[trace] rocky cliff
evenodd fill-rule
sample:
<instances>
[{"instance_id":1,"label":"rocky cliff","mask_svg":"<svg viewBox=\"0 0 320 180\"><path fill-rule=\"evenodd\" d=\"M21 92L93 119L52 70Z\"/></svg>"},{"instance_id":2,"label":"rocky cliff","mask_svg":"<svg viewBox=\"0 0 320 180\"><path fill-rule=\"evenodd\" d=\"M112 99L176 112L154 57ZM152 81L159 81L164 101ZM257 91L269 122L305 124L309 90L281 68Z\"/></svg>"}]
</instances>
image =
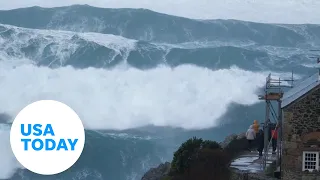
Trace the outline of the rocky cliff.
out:
<instances>
[{"instance_id":1,"label":"rocky cliff","mask_svg":"<svg viewBox=\"0 0 320 180\"><path fill-rule=\"evenodd\" d=\"M159 165L159 166L155 168L151 168L150 170L145 173L141 180L161 180L168 175L171 166L169 162L166 162Z\"/></svg>"},{"instance_id":2,"label":"rocky cliff","mask_svg":"<svg viewBox=\"0 0 320 180\"><path fill-rule=\"evenodd\" d=\"M161 164L157 167L151 169L145 173L141 180L169 180L172 178L168 178L168 175L170 171L171 164L168 162ZM271 178L266 176L263 174L253 173L249 173L244 171L240 171L236 169L231 169L230 167L231 171L230 170L231 174L230 180L275 180L275 178ZM243 146L243 140L245 140L245 133L241 133L239 134L233 134L226 137L223 141L219 143L222 148L226 148L231 144L242 144ZM197 180L202 180L200 179L194 179Z\"/></svg>"}]
</instances>

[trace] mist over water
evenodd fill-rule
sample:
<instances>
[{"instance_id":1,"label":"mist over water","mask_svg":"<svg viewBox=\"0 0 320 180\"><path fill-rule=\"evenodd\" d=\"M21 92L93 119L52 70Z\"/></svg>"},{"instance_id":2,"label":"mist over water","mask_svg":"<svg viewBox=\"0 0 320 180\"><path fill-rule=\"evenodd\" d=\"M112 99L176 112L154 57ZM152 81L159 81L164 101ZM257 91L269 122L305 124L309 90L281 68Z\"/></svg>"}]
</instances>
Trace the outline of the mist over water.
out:
<instances>
[{"instance_id":1,"label":"mist over water","mask_svg":"<svg viewBox=\"0 0 320 180\"><path fill-rule=\"evenodd\" d=\"M231 20L222 20L202 21L175 17L144 10L123 9L119 10L109 9L102 10L86 6L72 6L64 8L41 9L37 7L10 11L0 11L0 68L0 112L9 116L0 116L0 178L41 180L66 179L90 179L139 180L145 171L163 161L171 161L172 153L182 141L195 135L204 136L218 141L229 132L222 125L238 124L232 129L235 133L244 131L253 119L263 119L263 109L259 108L259 101L257 97L264 85L266 76L271 72L276 77L291 77L291 70L295 71L295 78L300 78L308 75L314 71L314 63L309 57L309 49L320 47L319 25L282 25L253 23ZM9 124L18 112L28 104L41 99L51 99L61 101L72 107L81 118L86 129L86 143L84 152L80 159L70 170L55 176L41 176L22 169L12 154L9 143ZM33 14L37 20L24 19L26 13ZM246 117L241 117L245 111Z\"/></svg>"}]
</instances>

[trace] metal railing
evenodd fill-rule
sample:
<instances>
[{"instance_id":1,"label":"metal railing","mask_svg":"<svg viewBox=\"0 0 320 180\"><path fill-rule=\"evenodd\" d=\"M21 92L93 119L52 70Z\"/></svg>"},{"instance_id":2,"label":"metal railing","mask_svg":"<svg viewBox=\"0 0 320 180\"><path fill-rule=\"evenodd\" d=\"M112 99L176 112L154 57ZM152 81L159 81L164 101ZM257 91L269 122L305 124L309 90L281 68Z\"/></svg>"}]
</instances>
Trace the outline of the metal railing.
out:
<instances>
[{"instance_id":1,"label":"metal railing","mask_svg":"<svg viewBox=\"0 0 320 180\"><path fill-rule=\"evenodd\" d=\"M272 140L276 132L279 132L277 131L273 131L272 136L271 134L271 139L269 140L267 148L267 152L264 152L263 156L263 160L261 161L263 169L265 170L266 168L267 163L268 159L268 155L270 147L271 143L272 145ZM275 127L275 130L278 130L279 124L278 122ZM263 127L266 128L270 128L268 127L269 125L268 123L267 127ZM279 151L279 149L276 150Z\"/></svg>"}]
</instances>

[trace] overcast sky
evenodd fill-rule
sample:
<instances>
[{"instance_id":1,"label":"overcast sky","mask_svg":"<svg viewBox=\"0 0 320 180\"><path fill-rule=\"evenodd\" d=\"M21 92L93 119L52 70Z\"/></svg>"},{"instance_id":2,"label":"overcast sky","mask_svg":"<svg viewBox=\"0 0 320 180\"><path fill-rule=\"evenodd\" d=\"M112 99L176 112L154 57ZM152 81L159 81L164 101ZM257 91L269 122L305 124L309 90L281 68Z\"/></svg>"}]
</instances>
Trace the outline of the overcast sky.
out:
<instances>
[{"instance_id":1,"label":"overcast sky","mask_svg":"<svg viewBox=\"0 0 320 180\"><path fill-rule=\"evenodd\" d=\"M50 7L63 6L74 4L88 4L93 6L113 8L145 8L164 13L192 18L209 19L236 19L262 22L281 23L313 23L320 24L320 0L0 0L0 9L11 9L23 7L34 6Z\"/></svg>"}]
</instances>

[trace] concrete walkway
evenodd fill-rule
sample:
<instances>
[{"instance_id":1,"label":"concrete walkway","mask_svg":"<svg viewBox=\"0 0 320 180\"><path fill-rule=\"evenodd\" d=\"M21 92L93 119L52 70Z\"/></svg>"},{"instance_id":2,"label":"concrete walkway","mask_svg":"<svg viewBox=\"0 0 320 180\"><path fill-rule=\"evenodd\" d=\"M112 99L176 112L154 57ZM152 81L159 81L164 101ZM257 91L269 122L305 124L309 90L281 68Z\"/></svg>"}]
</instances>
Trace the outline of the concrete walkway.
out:
<instances>
[{"instance_id":1,"label":"concrete walkway","mask_svg":"<svg viewBox=\"0 0 320 180\"><path fill-rule=\"evenodd\" d=\"M231 167L242 171L246 171L252 173L256 173L263 172L262 158L259 158L259 155L257 151L252 151L254 152L248 152L242 155L236 159L231 163ZM272 162L276 160L276 154L272 154L272 150L269 150L268 155L268 157L267 166L271 164Z\"/></svg>"}]
</instances>

